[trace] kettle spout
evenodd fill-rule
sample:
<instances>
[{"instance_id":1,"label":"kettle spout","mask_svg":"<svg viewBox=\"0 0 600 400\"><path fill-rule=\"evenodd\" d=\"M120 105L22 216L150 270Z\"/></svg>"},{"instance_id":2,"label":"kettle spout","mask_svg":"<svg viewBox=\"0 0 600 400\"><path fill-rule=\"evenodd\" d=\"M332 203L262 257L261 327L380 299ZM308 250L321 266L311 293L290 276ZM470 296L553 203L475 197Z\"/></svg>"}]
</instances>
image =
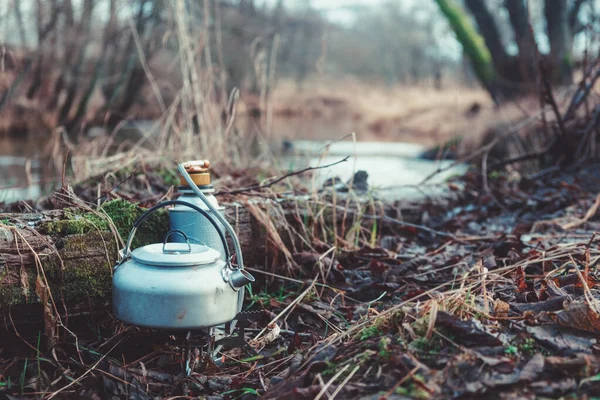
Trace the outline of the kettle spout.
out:
<instances>
[{"instance_id":1,"label":"kettle spout","mask_svg":"<svg viewBox=\"0 0 600 400\"><path fill-rule=\"evenodd\" d=\"M237 269L232 272L230 276L230 283L233 288L237 290L240 289L249 283L254 282L255 278L251 274L245 270L241 269Z\"/></svg>"}]
</instances>

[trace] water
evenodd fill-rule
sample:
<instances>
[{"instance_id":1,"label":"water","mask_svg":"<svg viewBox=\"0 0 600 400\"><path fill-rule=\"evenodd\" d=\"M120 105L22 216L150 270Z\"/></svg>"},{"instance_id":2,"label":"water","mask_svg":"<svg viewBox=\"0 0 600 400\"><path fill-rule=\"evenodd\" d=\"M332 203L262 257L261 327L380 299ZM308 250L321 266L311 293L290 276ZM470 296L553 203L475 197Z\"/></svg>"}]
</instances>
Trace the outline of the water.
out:
<instances>
[{"instance_id":1,"label":"water","mask_svg":"<svg viewBox=\"0 0 600 400\"><path fill-rule=\"evenodd\" d=\"M391 200L423 197L423 188L416 187L427 179L425 191L427 195L441 194L446 189L438 184L451 177L466 172L466 166L462 165L452 166L453 161L432 161L420 159L419 155L427 149L422 146L409 143L360 142L340 142L332 143L313 141L298 141L294 143L295 153L305 153L304 157L297 155L289 158L288 162L293 166L293 161L297 160L297 164L292 168L297 169L310 165L314 167L328 165L349 157L346 161L318 171L314 182L318 187L326 180L337 176L344 182L348 182L356 171L363 170L368 173L368 182L370 187L375 188L385 197ZM303 157L307 162L299 162Z\"/></svg>"},{"instance_id":2,"label":"water","mask_svg":"<svg viewBox=\"0 0 600 400\"><path fill-rule=\"evenodd\" d=\"M386 198L393 199L422 196L424 191L414 187L438 170L444 170L429 180L429 185L442 182L452 175L463 173L465 168L462 164L446 170L452 161L434 162L417 158L425 148L419 145L406 143L360 142L343 141L333 143L301 140L293 142L293 154L289 154L277 160L282 168L289 170L301 169L310 166L316 167L334 163L348 156L348 160L325 169L318 170L312 184L320 187L325 180L337 176L344 182L350 180L356 170L364 170L369 174L368 182L370 187L378 189ZM0 202L12 202L20 200L35 199L50 193L60 183L60 177L44 155L45 143L39 140L24 140L12 138L0 138ZM426 189L427 194L431 195L443 189L438 186L431 186Z\"/></svg>"},{"instance_id":3,"label":"water","mask_svg":"<svg viewBox=\"0 0 600 400\"><path fill-rule=\"evenodd\" d=\"M36 139L27 139L0 137L0 202L11 202L38 198L52 191L58 180L56 172L48 163L48 157L44 155L46 142Z\"/></svg>"}]
</instances>

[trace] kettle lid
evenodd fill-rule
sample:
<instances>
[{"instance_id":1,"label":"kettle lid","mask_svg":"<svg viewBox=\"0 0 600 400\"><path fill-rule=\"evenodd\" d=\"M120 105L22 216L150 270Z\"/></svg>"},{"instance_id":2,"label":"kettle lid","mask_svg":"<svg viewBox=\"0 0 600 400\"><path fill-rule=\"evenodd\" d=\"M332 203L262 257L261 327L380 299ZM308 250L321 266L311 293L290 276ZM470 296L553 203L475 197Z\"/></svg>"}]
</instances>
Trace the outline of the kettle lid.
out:
<instances>
[{"instance_id":1,"label":"kettle lid","mask_svg":"<svg viewBox=\"0 0 600 400\"><path fill-rule=\"evenodd\" d=\"M159 266L190 266L208 264L213 263L220 258L220 253L216 250L204 245L184 243L156 243L137 248L131 252L132 259L143 264Z\"/></svg>"}]
</instances>

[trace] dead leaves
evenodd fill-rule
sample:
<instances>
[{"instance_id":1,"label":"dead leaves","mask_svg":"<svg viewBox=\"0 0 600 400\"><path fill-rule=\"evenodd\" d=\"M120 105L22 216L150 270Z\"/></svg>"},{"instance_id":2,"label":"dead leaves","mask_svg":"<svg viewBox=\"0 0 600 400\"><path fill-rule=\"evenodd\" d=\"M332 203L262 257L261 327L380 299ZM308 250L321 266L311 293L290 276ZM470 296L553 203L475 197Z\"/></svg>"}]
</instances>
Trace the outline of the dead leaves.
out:
<instances>
[{"instance_id":1,"label":"dead leaves","mask_svg":"<svg viewBox=\"0 0 600 400\"><path fill-rule=\"evenodd\" d=\"M587 302L578 302L566 303L564 310L553 313L547 313L546 316L553 322L566 327L597 334L600 334L600 316L590 306Z\"/></svg>"},{"instance_id":2,"label":"dead leaves","mask_svg":"<svg viewBox=\"0 0 600 400\"><path fill-rule=\"evenodd\" d=\"M42 277L38 275L36 282L35 290L41 304L42 304L43 308L44 328L46 336L48 340L51 345L55 343L57 339L56 330L57 330L55 313L54 314L50 296L50 290L47 285L43 282Z\"/></svg>"},{"instance_id":3,"label":"dead leaves","mask_svg":"<svg viewBox=\"0 0 600 400\"><path fill-rule=\"evenodd\" d=\"M545 348L561 355L567 355L577 353L592 353L592 347L597 343L597 339L578 334L571 329L555 325L545 325L541 326L526 327L527 332L541 345Z\"/></svg>"},{"instance_id":4,"label":"dead leaves","mask_svg":"<svg viewBox=\"0 0 600 400\"><path fill-rule=\"evenodd\" d=\"M444 328L453 334L455 342L470 347L493 346L501 346L502 342L497 338L477 328L472 321L464 321L446 312L439 311L437 314L436 325Z\"/></svg>"}]
</instances>

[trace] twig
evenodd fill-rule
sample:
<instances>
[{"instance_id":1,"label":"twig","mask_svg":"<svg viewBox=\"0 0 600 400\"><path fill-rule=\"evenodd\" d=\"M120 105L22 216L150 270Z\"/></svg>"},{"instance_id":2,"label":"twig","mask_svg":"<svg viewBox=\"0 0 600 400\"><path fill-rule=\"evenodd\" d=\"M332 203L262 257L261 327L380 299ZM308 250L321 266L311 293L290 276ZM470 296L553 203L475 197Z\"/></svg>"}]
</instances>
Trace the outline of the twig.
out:
<instances>
[{"instance_id":1,"label":"twig","mask_svg":"<svg viewBox=\"0 0 600 400\"><path fill-rule=\"evenodd\" d=\"M314 287L316 283L316 277L304 292L303 292L283 310L264 327L256 336L253 340L257 340L266 330L266 327L276 322L280 318L289 310L302 300Z\"/></svg>"},{"instance_id":2,"label":"twig","mask_svg":"<svg viewBox=\"0 0 600 400\"><path fill-rule=\"evenodd\" d=\"M537 158L542 156L546 153L548 149L541 150L543 151L526 153L519 156L514 157L505 159L495 163L487 168L491 171L498 169L507 165L519 162Z\"/></svg>"},{"instance_id":3,"label":"twig","mask_svg":"<svg viewBox=\"0 0 600 400\"><path fill-rule=\"evenodd\" d=\"M317 150L316 153L320 153L324 151L332 145L332 144L340 142L347 138L355 136L354 135L354 133L349 133L339 138L328 142Z\"/></svg>"},{"instance_id":4,"label":"twig","mask_svg":"<svg viewBox=\"0 0 600 400\"><path fill-rule=\"evenodd\" d=\"M428 232L438 236L448 237L454 240L460 241L461 240L452 234L439 231L426 227L426 226L403 221L385 215L381 216L381 215L366 214L361 217L365 219L380 220L403 226L410 227ZM341 209L345 207L332 204L329 206ZM353 214L355 211L348 211L348 214Z\"/></svg>"},{"instance_id":5,"label":"twig","mask_svg":"<svg viewBox=\"0 0 600 400\"><path fill-rule=\"evenodd\" d=\"M315 398L315 400L319 400L326 392L328 389L337 378L351 366L348 364L345 366L339 371L326 383L318 394Z\"/></svg>"},{"instance_id":6,"label":"twig","mask_svg":"<svg viewBox=\"0 0 600 400\"><path fill-rule=\"evenodd\" d=\"M124 183L129 180L137 173L140 168L139 164L134 171L119 182L114 185L110 190L106 191L100 196L97 198L93 200L96 201L106 196L116 189L118 187Z\"/></svg>"},{"instance_id":7,"label":"twig","mask_svg":"<svg viewBox=\"0 0 600 400\"><path fill-rule=\"evenodd\" d=\"M254 185L244 188L236 190L226 191L221 191L214 193L217 195L230 194L228 195L243 193L249 191L263 189L271 186L282 181L283 180L292 176L299 175L309 171L322 169L331 167L346 161L348 160L350 156L346 156L346 157L336 162L329 164L321 166L315 167L308 167L301 170L294 171L264 184L258 184Z\"/></svg>"},{"instance_id":8,"label":"twig","mask_svg":"<svg viewBox=\"0 0 600 400\"><path fill-rule=\"evenodd\" d=\"M80 381L88 374L94 370L95 370L98 365L107 357L109 353L113 350L120 344L122 340L121 340L115 344L108 352L101 356L99 360L90 368L86 371L80 376L72 381L67 385L52 393L47 399L49 400L53 398L61 392L72 386Z\"/></svg>"},{"instance_id":9,"label":"twig","mask_svg":"<svg viewBox=\"0 0 600 400\"><path fill-rule=\"evenodd\" d=\"M350 380L359 369L361 365L357 365L352 371L341 383L332 394L328 399L333 400L339 393L342 389Z\"/></svg>"},{"instance_id":10,"label":"twig","mask_svg":"<svg viewBox=\"0 0 600 400\"><path fill-rule=\"evenodd\" d=\"M590 82L586 84L585 82L592 72L594 68L590 68L587 74L585 74L580 83L578 89L573 96L570 104L567 110L563 119L564 121L568 121L574 117L577 110L582 103L588 96L595 84L596 80L600 78L600 68L597 69L595 73Z\"/></svg>"},{"instance_id":11,"label":"twig","mask_svg":"<svg viewBox=\"0 0 600 400\"><path fill-rule=\"evenodd\" d=\"M448 170L458 165L471 160L478 156L478 155L483 153L489 150L495 146L499 140L499 138L493 139L493 141L477 150L466 156L453 162L447 166L443 168L440 167L431 173L426 177L416 186L420 186L424 184L430 180L435 176L440 173Z\"/></svg>"},{"instance_id":12,"label":"twig","mask_svg":"<svg viewBox=\"0 0 600 400\"><path fill-rule=\"evenodd\" d=\"M416 374L421 367L418 364L417 366L413 368L410 372L401 379L383 396L380 398L387 399L388 396L392 396L399 387L405 382Z\"/></svg>"},{"instance_id":13,"label":"twig","mask_svg":"<svg viewBox=\"0 0 600 400\"><path fill-rule=\"evenodd\" d=\"M587 126L586 126L577 149L577 159L583 158L583 156L589 151L593 157L594 153L595 145L595 140L591 140L596 136L592 134L600 121L600 104L595 106L595 108L591 119Z\"/></svg>"},{"instance_id":14,"label":"twig","mask_svg":"<svg viewBox=\"0 0 600 400\"><path fill-rule=\"evenodd\" d=\"M584 217L568 223L561 226L562 229L567 230L578 227L588 221L591 217L595 215L597 211L600 206L600 193L596 198L593 204L586 213Z\"/></svg>"},{"instance_id":15,"label":"twig","mask_svg":"<svg viewBox=\"0 0 600 400\"><path fill-rule=\"evenodd\" d=\"M542 82L544 86L545 91L545 95L546 100L550 105L554 113L558 123L559 127L561 140L563 144L567 142L566 141L567 135L563 119L555 99L550 82L548 76L546 68L545 69L540 62L541 78Z\"/></svg>"}]
</instances>

